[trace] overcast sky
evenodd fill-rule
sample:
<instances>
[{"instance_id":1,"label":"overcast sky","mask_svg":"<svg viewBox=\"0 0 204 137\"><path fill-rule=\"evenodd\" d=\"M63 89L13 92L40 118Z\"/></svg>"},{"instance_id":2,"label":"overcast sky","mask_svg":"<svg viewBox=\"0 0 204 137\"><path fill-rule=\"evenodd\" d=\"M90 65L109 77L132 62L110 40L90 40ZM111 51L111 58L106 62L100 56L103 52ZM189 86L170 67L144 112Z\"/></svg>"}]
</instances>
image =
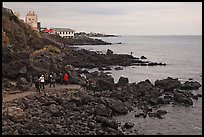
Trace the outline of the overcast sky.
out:
<instances>
[{"instance_id":1,"label":"overcast sky","mask_svg":"<svg viewBox=\"0 0 204 137\"><path fill-rule=\"evenodd\" d=\"M202 35L202 2L4 2L2 6L12 9L12 10L20 12L20 18L24 19L28 11L34 11L38 14L38 19L43 27L65 27L74 29L77 32L81 31L90 32L96 32L109 34L130 35L196 35Z\"/></svg>"}]
</instances>

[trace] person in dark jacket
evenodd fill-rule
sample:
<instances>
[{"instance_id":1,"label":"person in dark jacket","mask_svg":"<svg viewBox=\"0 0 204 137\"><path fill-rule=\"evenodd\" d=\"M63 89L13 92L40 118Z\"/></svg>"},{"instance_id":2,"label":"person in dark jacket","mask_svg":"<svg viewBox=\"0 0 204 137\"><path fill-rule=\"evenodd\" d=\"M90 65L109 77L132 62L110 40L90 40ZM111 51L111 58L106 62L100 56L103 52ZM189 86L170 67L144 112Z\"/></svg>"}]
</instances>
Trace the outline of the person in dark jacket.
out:
<instances>
[{"instance_id":1,"label":"person in dark jacket","mask_svg":"<svg viewBox=\"0 0 204 137\"><path fill-rule=\"evenodd\" d=\"M51 73L50 76L50 86L49 86L50 88L52 84L54 88L55 86L55 79L53 75Z\"/></svg>"},{"instance_id":2,"label":"person in dark jacket","mask_svg":"<svg viewBox=\"0 0 204 137\"><path fill-rule=\"evenodd\" d=\"M60 85L63 85L63 77L62 73L59 73L59 79Z\"/></svg>"},{"instance_id":3,"label":"person in dark jacket","mask_svg":"<svg viewBox=\"0 0 204 137\"><path fill-rule=\"evenodd\" d=\"M37 92L39 92L40 94L41 90L41 86L40 81L36 75L34 78L34 80L36 91Z\"/></svg>"}]
</instances>

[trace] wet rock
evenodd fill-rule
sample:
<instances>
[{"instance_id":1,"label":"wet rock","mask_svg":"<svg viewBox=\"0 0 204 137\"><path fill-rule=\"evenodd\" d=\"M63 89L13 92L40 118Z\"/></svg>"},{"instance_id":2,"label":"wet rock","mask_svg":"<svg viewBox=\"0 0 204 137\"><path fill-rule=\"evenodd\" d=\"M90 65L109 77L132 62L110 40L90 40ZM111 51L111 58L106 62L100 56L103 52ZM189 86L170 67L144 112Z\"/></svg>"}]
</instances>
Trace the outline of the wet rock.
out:
<instances>
[{"instance_id":1,"label":"wet rock","mask_svg":"<svg viewBox=\"0 0 204 137\"><path fill-rule=\"evenodd\" d=\"M121 76L119 79L118 83L116 85L120 87L127 85L129 83L129 79L126 77Z\"/></svg>"},{"instance_id":2,"label":"wet rock","mask_svg":"<svg viewBox=\"0 0 204 137\"><path fill-rule=\"evenodd\" d=\"M95 91L100 90L111 90L115 89L114 81L113 77L106 74L102 72L99 74L96 70L96 72L91 73L87 75L88 81L90 82L88 82L89 84L87 85L90 89Z\"/></svg>"},{"instance_id":3,"label":"wet rock","mask_svg":"<svg viewBox=\"0 0 204 137\"><path fill-rule=\"evenodd\" d=\"M193 97L194 95L191 91L187 90L174 90L174 94L176 92L184 94L186 97Z\"/></svg>"},{"instance_id":4,"label":"wet rock","mask_svg":"<svg viewBox=\"0 0 204 137\"><path fill-rule=\"evenodd\" d=\"M106 53L106 55L113 55L113 51L109 49L108 49Z\"/></svg>"},{"instance_id":5,"label":"wet rock","mask_svg":"<svg viewBox=\"0 0 204 137\"><path fill-rule=\"evenodd\" d=\"M120 130L109 127L106 127L105 130L106 131L105 135L125 135L121 132L123 131L120 131Z\"/></svg>"},{"instance_id":6,"label":"wet rock","mask_svg":"<svg viewBox=\"0 0 204 137\"><path fill-rule=\"evenodd\" d=\"M156 117L160 119L163 119L163 117L159 114L155 112L152 112L147 114L149 115L147 116L152 117Z\"/></svg>"},{"instance_id":7,"label":"wet rock","mask_svg":"<svg viewBox=\"0 0 204 137\"><path fill-rule=\"evenodd\" d=\"M102 123L102 126L106 127L110 127L114 129L118 129L118 124L115 120L111 119L109 119L106 117L100 116L96 116L96 121Z\"/></svg>"},{"instance_id":8,"label":"wet rock","mask_svg":"<svg viewBox=\"0 0 204 137\"><path fill-rule=\"evenodd\" d=\"M99 67L98 70L103 71L111 70L111 67L107 66L108 67Z\"/></svg>"},{"instance_id":9,"label":"wet rock","mask_svg":"<svg viewBox=\"0 0 204 137\"><path fill-rule=\"evenodd\" d=\"M140 59L148 59L144 56L141 56Z\"/></svg>"},{"instance_id":10,"label":"wet rock","mask_svg":"<svg viewBox=\"0 0 204 137\"><path fill-rule=\"evenodd\" d=\"M23 90L21 91L26 91L30 89L30 86L28 82L25 78L21 77L17 82L17 85L18 89Z\"/></svg>"},{"instance_id":11,"label":"wet rock","mask_svg":"<svg viewBox=\"0 0 204 137\"><path fill-rule=\"evenodd\" d=\"M127 121L124 125L125 128L128 129L134 127L134 123L128 122Z\"/></svg>"},{"instance_id":12,"label":"wet rock","mask_svg":"<svg viewBox=\"0 0 204 137\"><path fill-rule=\"evenodd\" d=\"M195 95L191 98L197 100L198 100L198 96Z\"/></svg>"},{"instance_id":13,"label":"wet rock","mask_svg":"<svg viewBox=\"0 0 204 137\"><path fill-rule=\"evenodd\" d=\"M117 114L127 114L128 113L128 109L125 105L124 103L117 99L107 98L101 98L102 102L105 102L107 106L111 109L113 109L111 110Z\"/></svg>"},{"instance_id":14,"label":"wet rock","mask_svg":"<svg viewBox=\"0 0 204 137\"><path fill-rule=\"evenodd\" d=\"M201 84L199 82L195 81L196 82L190 81L192 82L186 81L183 85L182 83L181 89L184 90L196 90L200 88L201 86Z\"/></svg>"},{"instance_id":15,"label":"wet rock","mask_svg":"<svg viewBox=\"0 0 204 137\"><path fill-rule=\"evenodd\" d=\"M174 91L174 99L176 102L181 104L185 106L189 106L193 105L193 102L191 98L187 96L183 93L176 91Z\"/></svg>"},{"instance_id":16,"label":"wet rock","mask_svg":"<svg viewBox=\"0 0 204 137\"><path fill-rule=\"evenodd\" d=\"M116 67L115 70L123 70L123 68L121 67Z\"/></svg>"},{"instance_id":17,"label":"wet rock","mask_svg":"<svg viewBox=\"0 0 204 137\"><path fill-rule=\"evenodd\" d=\"M202 94L197 94L198 97L202 97Z\"/></svg>"},{"instance_id":18,"label":"wet rock","mask_svg":"<svg viewBox=\"0 0 204 137\"><path fill-rule=\"evenodd\" d=\"M7 110L7 114L10 119L15 122L19 122L24 120L25 116L25 115L24 111L20 108L15 106L11 107L10 106Z\"/></svg>"},{"instance_id":19,"label":"wet rock","mask_svg":"<svg viewBox=\"0 0 204 137\"><path fill-rule=\"evenodd\" d=\"M157 114L162 115L164 115L168 112L165 110L157 110Z\"/></svg>"},{"instance_id":20,"label":"wet rock","mask_svg":"<svg viewBox=\"0 0 204 137\"><path fill-rule=\"evenodd\" d=\"M115 87L114 83L104 80L100 79L96 81L96 86L98 89L105 90L111 90L115 89Z\"/></svg>"},{"instance_id":21,"label":"wet rock","mask_svg":"<svg viewBox=\"0 0 204 137\"><path fill-rule=\"evenodd\" d=\"M107 117L111 115L112 114L112 110L108 108L103 104L100 104L96 105L95 109L95 113L100 116L104 116Z\"/></svg>"},{"instance_id":22,"label":"wet rock","mask_svg":"<svg viewBox=\"0 0 204 137\"><path fill-rule=\"evenodd\" d=\"M146 63L141 63L140 66L148 66L148 64Z\"/></svg>"},{"instance_id":23,"label":"wet rock","mask_svg":"<svg viewBox=\"0 0 204 137\"><path fill-rule=\"evenodd\" d=\"M154 62L150 62L146 65L150 66L154 66L159 65L166 66L166 63L160 63Z\"/></svg>"},{"instance_id":24,"label":"wet rock","mask_svg":"<svg viewBox=\"0 0 204 137\"><path fill-rule=\"evenodd\" d=\"M199 97L203 97L202 96L201 94L196 94L198 95L193 95L192 99L193 97L193 99L198 100Z\"/></svg>"},{"instance_id":25,"label":"wet rock","mask_svg":"<svg viewBox=\"0 0 204 137\"><path fill-rule=\"evenodd\" d=\"M146 91L144 98L145 96L145 100L147 100L150 105L157 105L158 103L159 97L161 93L160 92L158 89L153 88L152 90Z\"/></svg>"},{"instance_id":26,"label":"wet rock","mask_svg":"<svg viewBox=\"0 0 204 137\"><path fill-rule=\"evenodd\" d=\"M154 85L147 79L148 80L138 82L136 85L136 89L141 92L146 91L153 88Z\"/></svg>"},{"instance_id":27,"label":"wet rock","mask_svg":"<svg viewBox=\"0 0 204 137\"><path fill-rule=\"evenodd\" d=\"M171 98L159 98L157 102L159 104L170 104L170 102L172 102L173 97Z\"/></svg>"},{"instance_id":28,"label":"wet rock","mask_svg":"<svg viewBox=\"0 0 204 137\"><path fill-rule=\"evenodd\" d=\"M82 74L83 73L84 74L88 74L89 73L88 70L79 68L80 69L76 70L77 73Z\"/></svg>"},{"instance_id":29,"label":"wet rock","mask_svg":"<svg viewBox=\"0 0 204 137\"><path fill-rule=\"evenodd\" d=\"M176 88L180 88L181 86L181 82L177 80L179 79L175 78L177 79L174 79L170 77L166 78L168 79L158 80L155 81L155 86L163 89L166 91L172 90Z\"/></svg>"}]
</instances>

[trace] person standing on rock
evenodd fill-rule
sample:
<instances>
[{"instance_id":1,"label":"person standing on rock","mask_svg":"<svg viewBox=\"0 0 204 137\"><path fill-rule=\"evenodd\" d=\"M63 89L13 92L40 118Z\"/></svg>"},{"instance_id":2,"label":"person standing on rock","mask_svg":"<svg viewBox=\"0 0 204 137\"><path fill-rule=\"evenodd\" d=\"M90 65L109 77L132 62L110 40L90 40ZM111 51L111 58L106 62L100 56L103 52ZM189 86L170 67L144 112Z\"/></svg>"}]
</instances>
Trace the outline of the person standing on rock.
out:
<instances>
[{"instance_id":1,"label":"person standing on rock","mask_svg":"<svg viewBox=\"0 0 204 137\"><path fill-rule=\"evenodd\" d=\"M68 83L68 74L66 72L64 75L64 82L66 86Z\"/></svg>"},{"instance_id":2,"label":"person standing on rock","mask_svg":"<svg viewBox=\"0 0 204 137\"><path fill-rule=\"evenodd\" d=\"M45 80L44 75L40 75L42 76L39 78L42 90L43 89L45 89Z\"/></svg>"}]
</instances>

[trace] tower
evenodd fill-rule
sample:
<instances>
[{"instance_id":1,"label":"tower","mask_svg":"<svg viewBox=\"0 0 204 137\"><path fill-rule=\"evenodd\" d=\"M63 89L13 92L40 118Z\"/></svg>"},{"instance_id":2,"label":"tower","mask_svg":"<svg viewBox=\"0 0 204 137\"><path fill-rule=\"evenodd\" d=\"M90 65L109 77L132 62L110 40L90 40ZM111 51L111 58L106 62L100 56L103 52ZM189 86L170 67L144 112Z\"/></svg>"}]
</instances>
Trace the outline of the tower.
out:
<instances>
[{"instance_id":1,"label":"tower","mask_svg":"<svg viewBox=\"0 0 204 137\"><path fill-rule=\"evenodd\" d=\"M31 26L33 30L35 30L39 31L38 28L37 22L38 23L37 17L37 13L36 15L34 11L29 11L26 16L25 21L25 22Z\"/></svg>"}]
</instances>

